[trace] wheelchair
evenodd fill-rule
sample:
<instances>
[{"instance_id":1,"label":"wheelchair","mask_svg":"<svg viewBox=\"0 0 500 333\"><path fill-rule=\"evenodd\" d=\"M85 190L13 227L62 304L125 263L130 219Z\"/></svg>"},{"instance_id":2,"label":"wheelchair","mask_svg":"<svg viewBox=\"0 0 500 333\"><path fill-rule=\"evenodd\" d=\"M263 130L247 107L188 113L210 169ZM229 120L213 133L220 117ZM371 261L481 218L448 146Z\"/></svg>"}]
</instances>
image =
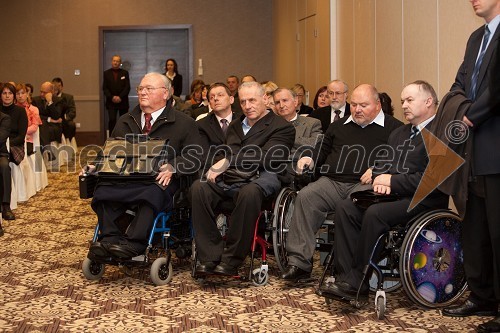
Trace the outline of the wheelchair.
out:
<instances>
[{"instance_id":1,"label":"wheelchair","mask_svg":"<svg viewBox=\"0 0 500 333\"><path fill-rule=\"evenodd\" d=\"M283 209L276 204L285 193L288 193L287 188L283 188L276 198L270 198L264 199L261 212L255 222L253 238L250 250L250 263L247 274L241 274L233 277L242 281L249 281L256 286L263 286L267 284L269 280L269 274L268 255L270 250L274 251L274 255L277 257L279 248L274 245L271 239L275 239L273 223L277 214L282 213ZM234 204L230 201L224 201L216 208L217 216L217 225L223 237L225 232L230 226L230 217L231 213L234 208ZM204 280L207 276L196 273L196 268L198 261L194 238L193 240L192 271L191 276L195 279ZM255 261L260 258L260 263L259 267L255 267ZM286 252L284 254L284 258L286 258ZM276 259L277 263L280 260Z\"/></svg>"},{"instance_id":2,"label":"wheelchair","mask_svg":"<svg viewBox=\"0 0 500 333\"><path fill-rule=\"evenodd\" d=\"M375 310L379 319L383 319L386 309L386 294L402 287L413 302L427 308L441 308L449 305L462 296L467 287L466 279L463 265L463 254L461 244L461 220L459 216L450 210L443 209L425 212L418 215L404 226L398 226L378 238L377 244L372 251L371 258L364 271L365 279L369 279L370 291L375 292ZM272 234L277 264L282 272L287 268L286 241L296 196L296 192L290 188L282 190L275 204L275 214L273 219ZM323 263L325 267L317 288L317 294L324 297L327 304L331 303L333 299L320 291L322 285L335 282L335 274L333 265L334 251L333 243L326 244L318 238L318 248L328 246L330 250ZM329 215L323 225L334 231L333 215ZM352 304L356 307L361 307L363 303L359 301L359 296Z\"/></svg>"},{"instance_id":3,"label":"wheelchair","mask_svg":"<svg viewBox=\"0 0 500 333\"><path fill-rule=\"evenodd\" d=\"M125 274L130 274L133 269L138 268L146 268L150 267L150 277L154 285L159 286L168 284L173 278L172 254L174 251L177 259L183 259L191 257L193 234L191 220L191 213L190 206L187 199L187 188L181 187L174 195L174 205L171 210L164 212L160 212L155 218L152 229L149 235L147 248L144 253L131 259L122 260L122 259L110 257L94 257L91 253L83 260L82 267L83 275L89 280L99 280L104 274L106 265L118 266L123 270ZM126 210L123 224L128 224L135 214L134 209ZM99 241L100 230L97 222L92 239L89 243ZM127 226L123 226L123 232Z\"/></svg>"}]
</instances>

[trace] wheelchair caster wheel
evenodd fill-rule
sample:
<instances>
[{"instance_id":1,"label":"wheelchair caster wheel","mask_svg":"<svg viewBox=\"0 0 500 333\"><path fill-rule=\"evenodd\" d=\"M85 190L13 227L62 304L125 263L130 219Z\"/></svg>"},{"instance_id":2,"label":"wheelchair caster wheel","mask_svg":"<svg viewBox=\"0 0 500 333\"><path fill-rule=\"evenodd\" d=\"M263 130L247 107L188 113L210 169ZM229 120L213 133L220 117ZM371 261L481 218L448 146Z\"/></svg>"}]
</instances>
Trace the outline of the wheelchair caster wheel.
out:
<instances>
[{"instance_id":1,"label":"wheelchair caster wheel","mask_svg":"<svg viewBox=\"0 0 500 333\"><path fill-rule=\"evenodd\" d=\"M155 260L151 266L150 275L152 282L157 286L165 285L169 283L172 279L173 273L172 263L170 261L167 266L167 258L161 257Z\"/></svg>"},{"instance_id":2,"label":"wheelchair caster wheel","mask_svg":"<svg viewBox=\"0 0 500 333\"><path fill-rule=\"evenodd\" d=\"M103 276L105 269L105 265L101 263L98 263L89 259L90 258L85 258L82 264L82 272L86 279L91 280L98 280Z\"/></svg>"},{"instance_id":3,"label":"wheelchair caster wheel","mask_svg":"<svg viewBox=\"0 0 500 333\"><path fill-rule=\"evenodd\" d=\"M267 284L269 280L269 275L267 270L263 270L262 268L256 268L258 269L254 269L252 273L252 283L256 286L262 286Z\"/></svg>"},{"instance_id":4,"label":"wheelchair caster wheel","mask_svg":"<svg viewBox=\"0 0 500 333\"><path fill-rule=\"evenodd\" d=\"M384 318L385 314L386 306L385 302L384 297L378 297L375 302L376 306L375 311L376 309L377 318L381 320L382 319Z\"/></svg>"},{"instance_id":5,"label":"wheelchair caster wheel","mask_svg":"<svg viewBox=\"0 0 500 333\"><path fill-rule=\"evenodd\" d=\"M326 305L329 305L333 303L333 299L326 297L325 296L325 301Z\"/></svg>"}]
</instances>

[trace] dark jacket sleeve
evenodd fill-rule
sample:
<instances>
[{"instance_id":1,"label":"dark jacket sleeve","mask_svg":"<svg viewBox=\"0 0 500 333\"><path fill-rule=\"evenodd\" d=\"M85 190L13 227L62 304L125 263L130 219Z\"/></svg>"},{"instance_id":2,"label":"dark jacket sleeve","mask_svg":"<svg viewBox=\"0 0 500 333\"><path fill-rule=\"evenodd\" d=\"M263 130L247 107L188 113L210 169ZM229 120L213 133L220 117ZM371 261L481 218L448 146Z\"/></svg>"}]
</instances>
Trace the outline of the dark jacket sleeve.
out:
<instances>
[{"instance_id":1,"label":"dark jacket sleeve","mask_svg":"<svg viewBox=\"0 0 500 333\"><path fill-rule=\"evenodd\" d=\"M10 145L13 146L24 146L25 139L28 125L28 120L27 115L23 107L18 109L19 114L17 115L18 121L18 133L16 137L11 137L10 140Z\"/></svg>"},{"instance_id":2,"label":"dark jacket sleeve","mask_svg":"<svg viewBox=\"0 0 500 333\"><path fill-rule=\"evenodd\" d=\"M11 120L9 116L5 114L1 113L0 114L0 144L5 144L8 137L9 137L11 124Z\"/></svg>"}]
</instances>

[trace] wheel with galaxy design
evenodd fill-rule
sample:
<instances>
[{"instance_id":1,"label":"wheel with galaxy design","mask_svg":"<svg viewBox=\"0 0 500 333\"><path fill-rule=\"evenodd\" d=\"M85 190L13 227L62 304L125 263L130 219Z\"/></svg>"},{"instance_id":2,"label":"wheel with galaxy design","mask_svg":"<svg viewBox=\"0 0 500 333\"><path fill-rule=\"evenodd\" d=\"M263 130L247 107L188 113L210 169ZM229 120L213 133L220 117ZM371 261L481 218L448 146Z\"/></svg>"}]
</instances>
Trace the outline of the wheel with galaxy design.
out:
<instances>
[{"instance_id":1,"label":"wheel with galaxy design","mask_svg":"<svg viewBox=\"0 0 500 333\"><path fill-rule=\"evenodd\" d=\"M456 214L448 210L437 210L425 214L411 225L405 237L401 249L400 265L399 270L404 288L409 297L417 304L431 308L445 307L457 300L465 291L467 287L463 263L463 254L461 240L461 229L462 225L460 217Z\"/></svg>"}]
</instances>

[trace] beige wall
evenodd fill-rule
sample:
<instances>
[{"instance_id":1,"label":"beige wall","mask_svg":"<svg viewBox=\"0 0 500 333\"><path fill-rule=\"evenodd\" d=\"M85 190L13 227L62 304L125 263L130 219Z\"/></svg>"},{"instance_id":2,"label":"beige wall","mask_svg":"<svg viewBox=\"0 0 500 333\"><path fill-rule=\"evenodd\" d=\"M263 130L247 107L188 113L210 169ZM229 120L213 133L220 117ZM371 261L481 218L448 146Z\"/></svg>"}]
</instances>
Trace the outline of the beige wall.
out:
<instances>
[{"instance_id":1,"label":"beige wall","mask_svg":"<svg viewBox=\"0 0 500 333\"><path fill-rule=\"evenodd\" d=\"M275 33L273 39L273 53L274 57L273 64L275 81L280 86L290 87L297 83L304 84L310 96L308 105L312 105L314 97L318 88L330 80L330 6L328 0L273 0L273 21L275 28Z\"/></svg>"},{"instance_id":2,"label":"beige wall","mask_svg":"<svg viewBox=\"0 0 500 333\"><path fill-rule=\"evenodd\" d=\"M273 79L272 42L272 2L268 0L218 0L214 1L198 0L181 1L167 0L87 0L83 1L69 0L55 0L39 1L17 0L2 4L0 12L0 22L3 34L3 45L0 52L0 81L32 82L37 92L40 83L58 76L63 78L66 91L75 95L78 113L77 120L81 125L79 132L99 131L100 90L99 81L102 74L99 68L99 26L134 26L192 24L193 38L193 66L195 74L199 58L203 58L204 72L203 79L208 82L224 81L229 74L241 75L251 73L259 80ZM74 69L80 69L81 76L74 76ZM110 64L104 64L107 69Z\"/></svg>"},{"instance_id":3,"label":"beige wall","mask_svg":"<svg viewBox=\"0 0 500 333\"><path fill-rule=\"evenodd\" d=\"M418 79L428 80L434 87L440 99L447 92L453 82L457 70L462 60L466 42L470 34L483 23L481 19L477 19L468 0L331 0L334 6L333 15L336 45L332 45L332 52L336 52L336 60L333 64L333 72L338 74L338 78L345 79L351 88L361 83L372 83L381 91L387 92L392 98L397 118L403 119L400 104L400 93L403 85Z\"/></svg>"}]
</instances>

